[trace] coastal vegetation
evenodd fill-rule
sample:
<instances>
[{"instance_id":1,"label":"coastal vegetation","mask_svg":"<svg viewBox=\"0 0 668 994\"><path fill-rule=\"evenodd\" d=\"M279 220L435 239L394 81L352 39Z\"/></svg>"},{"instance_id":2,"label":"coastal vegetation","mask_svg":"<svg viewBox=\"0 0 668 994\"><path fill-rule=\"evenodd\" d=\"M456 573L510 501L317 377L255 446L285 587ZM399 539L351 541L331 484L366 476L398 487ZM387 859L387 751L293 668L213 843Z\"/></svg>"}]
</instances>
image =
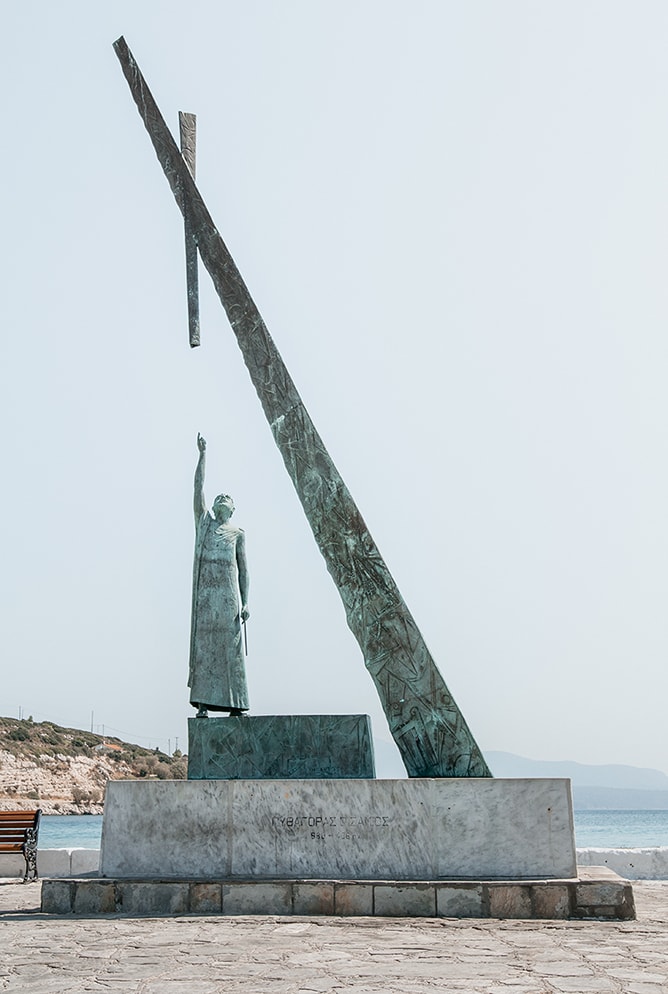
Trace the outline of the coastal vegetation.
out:
<instances>
[{"instance_id":1,"label":"coastal vegetation","mask_svg":"<svg viewBox=\"0 0 668 994\"><path fill-rule=\"evenodd\" d=\"M63 727L49 721L36 722L0 716L0 810L23 809L39 807L47 814L102 813L106 783L113 779L184 779L187 775L187 758L177 750L171 757L157 749L149 749L109 736L103 736L83 730Z\"/></svg>"}]
</instances>

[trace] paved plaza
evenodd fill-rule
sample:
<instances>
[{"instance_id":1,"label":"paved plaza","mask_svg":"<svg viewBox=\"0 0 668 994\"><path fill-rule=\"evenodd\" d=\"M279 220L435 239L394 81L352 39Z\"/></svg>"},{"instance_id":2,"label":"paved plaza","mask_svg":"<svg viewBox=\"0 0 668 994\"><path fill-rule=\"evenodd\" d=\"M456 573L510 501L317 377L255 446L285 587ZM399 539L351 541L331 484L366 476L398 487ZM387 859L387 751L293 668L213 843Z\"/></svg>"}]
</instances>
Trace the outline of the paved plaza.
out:
<instances>
[{"instance_id":1,"label":"paved plaza","mask_svg":"<svg viewBox=\"0 0 668 994\"><path fill-rule=\"evenodd\" d=\"M668 991L668 881L638 881L634 885L638 918L635 922L415 919L238 917L130 918L110 915L92 918L44 916L39 912L40 886L0 879L0 991L45 994L114 991L141 994L303 994L336 991L353 994L428 994L439 990L475 994L545 994L555 992L623 992L627 994L657 994Z\"/></svg>"}]
</instances>

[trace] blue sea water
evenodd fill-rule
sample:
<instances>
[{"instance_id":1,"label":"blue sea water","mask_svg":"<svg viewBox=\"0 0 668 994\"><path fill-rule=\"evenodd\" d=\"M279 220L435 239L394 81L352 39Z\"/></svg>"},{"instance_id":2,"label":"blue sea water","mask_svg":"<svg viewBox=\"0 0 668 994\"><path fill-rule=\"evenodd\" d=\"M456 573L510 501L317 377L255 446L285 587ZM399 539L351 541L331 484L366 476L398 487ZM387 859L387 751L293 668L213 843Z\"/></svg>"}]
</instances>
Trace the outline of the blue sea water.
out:
<instances>
[{"instance_id":1,"label":"blue sea water","mask_svg":"<svg viewBox=\"0 0 668 994\"><path fill-rule=\"evenodd\" d=\"M102 815L42 815L39 832L39 849L74 848L87 848L96 849L100 848L102 825Z\"/></svg>"},{"instance_id":2,"label":"blue sea water","mask_svg":"<svg viewBox=\"0 0 668 994\"><path fill-rule=\"evenodd\" d=\"M581 848L640 848L668 846L668 810L578 810L574 811L576 845Z\"/></svg>"},{"instance_id":3,"label":"blue sea water","mask_svg":"<svg viewBox=\"0 0 668 994\"><path fill-rule=\"evenodd\" d=\"M583 848L638 848L668 846L668 810L583 810L575 812L576 846ZM100 848L102 816L88 815L43 816L40 829L39 842L40 848Z\"/></svg>"}]
</instances>

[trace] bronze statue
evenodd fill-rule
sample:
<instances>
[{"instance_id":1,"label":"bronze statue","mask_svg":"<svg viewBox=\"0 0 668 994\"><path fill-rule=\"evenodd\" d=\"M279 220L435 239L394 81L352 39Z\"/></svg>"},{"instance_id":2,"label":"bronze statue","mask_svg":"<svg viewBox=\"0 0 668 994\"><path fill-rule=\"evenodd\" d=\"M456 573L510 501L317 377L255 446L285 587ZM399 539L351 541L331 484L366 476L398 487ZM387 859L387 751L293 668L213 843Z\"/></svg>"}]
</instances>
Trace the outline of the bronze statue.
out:
<instances>
[{"instance_id":1,"label":"bronze statue","mask_svg":"<svg viewBox=\"0 0 668 994\"><path fill-rule=\"evenodd\" d=\"M123 37L113 44L135 101L190 234L225 309L277 445L344 606L349 627L358 641L366 666L376 686L392 734L410 777L490 777L491 773L359 511L313 423L280 354L198 190L186 159L178 148Z\"/></svg>"},{"instance_id":2,"label":"bronze statue","mask_svg":"<svg viewBox=\"0 0 668 994\"><path fill-rule=\"evenodd\" d=\"M198 434L197 442L200 453L194 480L194 508L196 535L193 580L189 685L191 704L198 709L197 717L206 717L208 710L240 715L249 709L242 634L242 627L250 616L247 605L249 588L249 577L246 563L244 531L228 523L235 509L233 499L225 493L215 497L211 511L207 510L203 489L204 483L206 440Z\"/></svg>"}]
</instances>

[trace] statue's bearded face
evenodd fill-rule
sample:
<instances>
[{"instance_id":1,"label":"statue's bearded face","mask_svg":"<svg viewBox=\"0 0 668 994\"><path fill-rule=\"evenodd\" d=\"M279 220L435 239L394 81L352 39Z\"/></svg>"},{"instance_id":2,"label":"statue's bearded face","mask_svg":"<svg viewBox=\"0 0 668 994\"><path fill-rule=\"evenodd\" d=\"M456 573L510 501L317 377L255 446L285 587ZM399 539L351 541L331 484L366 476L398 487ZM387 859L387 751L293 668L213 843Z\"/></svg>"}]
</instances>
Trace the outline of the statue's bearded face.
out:
<instances>
[{"instance_id":1,"label":"statue's bearded face","mask_svg":"<svg viewBox=\"0 0 668 994\"><path fill-rule=\"evenodd\" d=\"M223 494L217 496L213 503L213 511L216 519L223 520L229 519L233 513L235 509L234 503L232 499L229 495Z\"/></svg>"}]
</instances>

